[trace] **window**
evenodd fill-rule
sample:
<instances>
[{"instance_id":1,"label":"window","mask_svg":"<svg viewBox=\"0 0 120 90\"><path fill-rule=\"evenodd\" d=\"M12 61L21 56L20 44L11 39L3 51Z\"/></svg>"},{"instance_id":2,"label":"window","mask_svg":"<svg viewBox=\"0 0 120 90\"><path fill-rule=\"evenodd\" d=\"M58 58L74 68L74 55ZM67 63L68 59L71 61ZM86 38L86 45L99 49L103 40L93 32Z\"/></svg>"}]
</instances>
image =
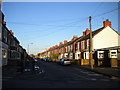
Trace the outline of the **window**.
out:
<instances>
[{"instance_id":1,"label":"window","mask_svg":"<svg viewBox=\"0 0 120 90\"><path fill-rule=\"evenodd\" d=\"M3 41L7 43L7 33L6 29L4 29L3 36Z\"/></svg>"},{"instance_id":2,"label":"window","mask_svg":"<svg viewBox=\"0 0 120 90\"><path fill-rule=\"evenodd\" d=\"M89 52L84 52L84 59L89 59Z\"/></svg>"},{"instance_id":3,"label":"window","mask_svg":"<svg viewBox=\"0 0 120 90\"><path fill-rule=\"evenodd\" d=\"M7 50L3 49L2 52L2 56L3 58L7 58Z\"/></svg>"},{"instance_id":4,"label":"window","mask_svg":"<svg viewBox=\"0 0 120 90\"><path fill-rule=\"evenodd\" d=\"M73 50L73 46L71 44L71 52Z\"/></svg>"},{"instance_id":5,"label":"window","mask_svg":"<svg viewBox=\"0 0 120 90\"><path fill-rule=\"evenodd\" d=\"M116 54L116 52L111 52L111 54Z\"/></svg>"},{"instance_id":6,"label":"window","mask_svg":"<svg viewBox=\"0 0 120 90\"><path fill-rule=\"evenodd\" d=\"M64 53L64 49L62 47L62 53Z\"/></svg>"},{"instance_id":7,"label":"window","mask_svg":"<svg viewBox=\"0 0 120 90\"><path fill-rule=\"evenodd\" d=\"M83 40L81 43L81 49L85 49L85 42Z\"/></svg>"},{"instance_id":8,"label":"window","mask_svg":"<svg viewBox=\"0 0 120 90\"><path fill-rule=\"evenodd\" d=\"M87 43L87 49L89 50L90 43L88 38Z\"/></svg>"},{"instance_id":9,"label":"window","mask_svg":"<svg viewBox=\"0 0 120 90\"><path fill-rule=\"evenodd\" d=\"M99 58L104 58L104 53L99 53Z\"/></svg>"},{"instance_id":10,"label":"window","mask_svg":"<svg viewBox=\"0 0 120 90\"><path fill-rule=\"evenodd\" d=\"M65 47L66 51L67 53L67 47Z\"/></svg>"},{"instance_id":11,"label":"window","mask_svg":"<svg viewBox=\"0 0 120 90\"><path fill-rule=\"evenodd\" d=\"M77 43L78 51L80 50L80 42Z\"/></svg>"},{"instance_id":12,"label":"window","mask_svg":"<svg viewBox=\"0 0 120 90\"><path fill-rule=\"evenodd\" d=\"M70 46L68 46L68 51L70 51Z\"/></svg>"}]
</instances>

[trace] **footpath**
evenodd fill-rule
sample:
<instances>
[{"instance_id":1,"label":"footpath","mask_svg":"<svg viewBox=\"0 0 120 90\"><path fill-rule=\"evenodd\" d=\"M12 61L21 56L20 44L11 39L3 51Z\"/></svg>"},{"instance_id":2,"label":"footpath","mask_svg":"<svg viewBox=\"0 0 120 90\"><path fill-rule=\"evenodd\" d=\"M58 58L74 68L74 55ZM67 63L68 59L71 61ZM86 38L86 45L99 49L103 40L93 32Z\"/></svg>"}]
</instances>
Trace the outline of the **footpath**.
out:
<instances>
[{"instance_id":1,"label":"footpath","mask_svg":"<svg viewBox=\"0 0 120 90\"><path fill-rule=\"evenodd\" d=\"M36 67L36 69L33 69L32 61L28 62L30 63L25 63L27 64L23 67L24 66L19 66L15 65L17 66L11 66L13 65L9 66L7 65L2 67L2 77L12 76L10 75L14 74L18 74L23 76L27 76L34 75L40 72L40 71L39 67Z\"/></svg>"},{"instance_id":2,"label":"footpath","mask_svg":"<svg viewBox=\"0 0 120 90\"><path fill-rule=\"evenodd\" d=\"M3 67L2 68L2 77L8 76L16 72L17 72L17 70L21 67L19 66L5 66Z\"/></svg>"},{"instance_id":3,"label":"footpath","mask_svg":"<svg viewBox=\"0 0 120 90\"><path fill-rule=\"evenodd\" d=\"M120 78L120 68L116 68L106 67L94 67L92 70L90 66L84 66L76 65L72 65L74 66L78 68L79 68L91 71L97 73L102 74L106 76L108 76L112 78Z\"/></svg>"}]
</instances>

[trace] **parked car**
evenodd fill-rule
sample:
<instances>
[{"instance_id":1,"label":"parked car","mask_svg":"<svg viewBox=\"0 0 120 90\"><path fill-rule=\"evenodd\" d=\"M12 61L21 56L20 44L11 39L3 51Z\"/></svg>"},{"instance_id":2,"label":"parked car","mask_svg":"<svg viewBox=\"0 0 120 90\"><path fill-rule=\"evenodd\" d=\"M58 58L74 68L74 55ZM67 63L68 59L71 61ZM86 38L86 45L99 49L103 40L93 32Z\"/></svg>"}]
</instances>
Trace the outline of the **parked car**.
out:
<instances>
[{"instance_id":1,"label":"parked car","mask_svg":"<svg viewBox=\"0 0 120 90\"><path fill-rule=\"evenodd\" d=\"M63 65L70 65L71 63L71 61L69 59L65 58L60 58L62 59L58 59L57 63Z\"/></svg>"},{"instance_id":2,"label":"parked car","mask_svg":"<svg viewBox=\"0 0 120 90\"><path fill-rule=\"evenodd\" d=\"M44 58L44 62L45 61L51 62L53 60L50 58Z\"/></svg>"},{"instance_id":3,"label":"parked car","mask_svg":"<svg viewBox=\"0 0 120 90\"><path fill-rule=\"evenodd\" d=\"M62 62L61 64L64 65L70 65L71 63L71 61L69 59L65 58L64 59L63 57Z\"/></svg>"},{"instance_id":4,"label":"parked car","mask_svg":"<svg viewBox=\"0 0 120 90\"><path fill-rule=\"evenodd\" d=\"M59 64L61 64L62 60L62 58L58 59L56 62Z\"/></svg>"}]
</instances>

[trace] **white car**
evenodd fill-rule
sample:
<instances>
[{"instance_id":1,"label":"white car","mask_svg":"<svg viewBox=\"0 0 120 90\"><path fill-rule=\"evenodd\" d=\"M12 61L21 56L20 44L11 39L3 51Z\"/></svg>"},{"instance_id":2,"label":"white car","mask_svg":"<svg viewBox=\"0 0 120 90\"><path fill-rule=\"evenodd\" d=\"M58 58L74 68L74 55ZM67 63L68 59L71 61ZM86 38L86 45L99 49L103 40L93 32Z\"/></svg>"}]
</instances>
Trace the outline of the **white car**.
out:
<instances>
[{"instance_id":1,"label":"white car","mask_svg":"<svg viewBox=\"0 0 120 90\"><path fill-rule=\"evenodd\" d=\"M60 64L65 65L70 65L71 63L72 62L68 59L66 58L62 58L64 59L61 59Z\"/></svg>"}]
</instances>

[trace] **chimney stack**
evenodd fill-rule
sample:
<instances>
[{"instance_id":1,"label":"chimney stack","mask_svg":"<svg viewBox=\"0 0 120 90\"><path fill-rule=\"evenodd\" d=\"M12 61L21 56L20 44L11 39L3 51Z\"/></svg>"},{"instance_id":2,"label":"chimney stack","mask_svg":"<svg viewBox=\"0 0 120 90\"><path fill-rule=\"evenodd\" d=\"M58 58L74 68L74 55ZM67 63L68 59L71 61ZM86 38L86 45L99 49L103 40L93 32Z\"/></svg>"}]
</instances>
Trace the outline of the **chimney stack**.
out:
<instances>
[{"instance_id":1,"label":"chimney stack","mask_svg":"<svg viewBox=\"0 0 120 90\"><path fill-rule=\"evenodd\" d=\"M13 30L9 30L12 35L13 35L15 34L11 31Z\"/></svg>"},{"instance_id":2,"label":"chimney stack","mask_svg":"<svg viewBox=\"0 0 120 90\"><path fill-rule=\"evenodd\" d=\"M71 40L74 40L78 38L77 36L73 36L73 39Z\"/></svg>"},{"instance_id":3,"label":"chimney stack","mask_svg":"<svg viewBox=\"0 0 120 90\"><path fill-rule=\"evenodd\" d=\"M108 27L112 27L111 23L107 18L106 21L103 22L103 26L105 27L110 26Z\"/></svg>"},{"instance_id":4,"label":"chimney stack","mask_svg":"<svg viewBox=\"0 0 120 90\"><path fill-rule=\"evenodd\" d=\"M91 31L87 28L85 32L85 35L88 35L90 32Z\"/></svg>"},{"instance_id":5,"label":"chimney stack","mask_svg":"<svg viewBox=\"0 0 120 90\"><path fill-rule=\"evenodd\" d=\"M64 40L64 44L68 43L67 42L67 40Z\"/></svg>"},{"instance_id":6,"label":"chimney stack","mask_svg":"<svg viewBox=\"0 0 120 90\"><path fill-rule=\"evenodd\" d=\"M59 46L64 44L61 42L60 41Z\"/></svg>"},{"instance_id":7,"label":"chimney stack","mask_svg":"<svg viewBox=\"0 0 120 90\"><path fill-rule=\"evenodd\" d=\"M6 25L6 23L7 22L3 21L3 25Z\"/></svg>"},{"instance_id":8,"label":"chimney stack","mask_svg":"<svg viewBox=\"0 0 120 90\"><path fill-rule=\"evenodd\" d=\"M91 32L90 31L87 27L85 32L83 32L83 36L87 35Z\"/></svg>"},{"instance_id":9,"label":"chimney stack","mask_svg":"<svg viewBox=\"0 0 120 90\"><path fill-rule=\"evenodd\" d=\"M58 45L55 45L55 47L58 47Z\"/></svg>"}]
</instances>

